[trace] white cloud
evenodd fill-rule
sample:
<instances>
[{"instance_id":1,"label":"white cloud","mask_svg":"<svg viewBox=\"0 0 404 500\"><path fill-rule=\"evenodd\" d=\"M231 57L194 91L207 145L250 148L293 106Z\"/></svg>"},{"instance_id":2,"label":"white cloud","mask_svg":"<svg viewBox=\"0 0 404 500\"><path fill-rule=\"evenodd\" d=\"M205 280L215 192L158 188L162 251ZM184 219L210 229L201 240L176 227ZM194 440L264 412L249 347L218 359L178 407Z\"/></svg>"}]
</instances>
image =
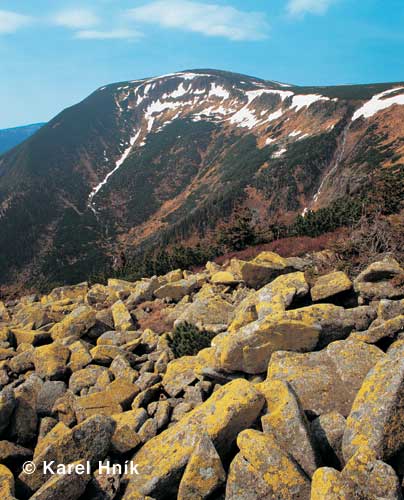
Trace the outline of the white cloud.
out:
<instances>
[{"instance_id":1,"label":"white cloud","mask_svg":"<svg viewBox=\"0 0 404 500\"><path fill-rule=\"evenodd\" d=\"M140 7L131 9L127 13L127 17L137 22L153 24L157 24L163 27L195 32L208 36L218 36L238 41L243 40L259 40L267 37L269 27L265 19L265 14L258 12L245 12L232 7L186 0L157 0Z\"/></svg>"},{"instance_id":2,"label":"white cloud","mask_svg":"<svg viewBox=\"0 0 404 500\"><path fill-rule=\"evenodd\" d=\"M0 34L7 34L16 32L19 29L31 23L32 19L28 16L27 16L10 11L0 10Z\"/></svg>"},{"instance_id":3,"label":"white cloud","mask_svg":"<svg viewBox=\"0 0 404 500\"><path fill-rule=\"evenodd\" d=\"M306 13L317 14L324 14L335 0L289 0L288 7L288 12L292 15L301 15Z\"/></svg>"},{"instance_id":4,"label":"white cloud","mask_svg":"<svg viewBox=\"0 0 404 500\"><path fill-rule=\"evenodd\" d=\"M75 38L80 39L93 40L129 39L127 40L140 38L142 35L141 33L135 30L123 29L116 29L114 30L82 30L75 33Z\"/></svg>"},{"instance_id":5,"label":"white cloud","mask_svg":"<svg viewBox=\"0 0 404 500\"><path fill-rule=\"evenodd\" d=\"M53 21L56 25L68 28L75 29L82 29L91 28L95 26L100 22L98 17L92 10L84 8L78 8L74 9L69 9L61 11L57 13L53 16Z\"/></svg>"}]
</instances>

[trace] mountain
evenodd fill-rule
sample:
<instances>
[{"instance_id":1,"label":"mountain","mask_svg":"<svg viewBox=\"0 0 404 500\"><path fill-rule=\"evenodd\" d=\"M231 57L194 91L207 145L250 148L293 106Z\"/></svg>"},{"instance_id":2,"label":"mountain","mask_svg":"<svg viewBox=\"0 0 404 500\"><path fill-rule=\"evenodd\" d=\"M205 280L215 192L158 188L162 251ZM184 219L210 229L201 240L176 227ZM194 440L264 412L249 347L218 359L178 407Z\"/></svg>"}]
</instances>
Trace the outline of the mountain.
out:
<instances>
[{"instance_id":1,"label":"mountain","mask_svg":"<svg viewBox=\"0 0 404 500\"><path fill-rule=\"evenodd\" d=\"M9 150L16 146L24 141L32 135L44 125L44 123L39 123L35 124L0 130L0 154L4 153Z\"/></svg>"},{"instance_id":2,"label":"mountain","mask_svg":"<svg viewBox=\"0 0 404 500\"><path fill-rule=\"evenodd\" d=\"M336 207L370 203L375 196L388 204L391 212L401 207L404 147L404 83L324 87L302 87L214 70L193 70L157 77L102 86L82 102L63 111L22 144L0 157L0 283L15 279L38 282L45 276L53 283L75 282L108 266L121 253L129 256L146 254L151 249L182 243L192 248L241 207L247 207L260 225L291 224L301 213L308 214L332 207L331 213L339 213Z\"/></svg>"}]
</instances>

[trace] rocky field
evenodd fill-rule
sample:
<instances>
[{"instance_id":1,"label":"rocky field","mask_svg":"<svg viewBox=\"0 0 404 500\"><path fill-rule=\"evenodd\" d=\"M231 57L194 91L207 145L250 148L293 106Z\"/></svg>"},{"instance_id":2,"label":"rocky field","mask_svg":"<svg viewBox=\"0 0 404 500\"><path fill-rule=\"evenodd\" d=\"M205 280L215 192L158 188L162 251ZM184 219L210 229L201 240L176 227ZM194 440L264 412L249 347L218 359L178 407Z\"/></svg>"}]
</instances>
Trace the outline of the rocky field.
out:
<instances>
[{"instance_id":1,"label":"rocky field","mask_svg":"<svg viewBox=\"0 0 404 500\"><path fill-rule=\"evenodd\" d=\"M325 251L302 258L284 258L266 251L249 262L233 259L222 266L209 262L199 274L181 270L133 283L111 278L106 286L82 284L55 289L46 296L26 296L17 301L0 302L0 491L2 499L68 500L215 499L238 500L389 500L402 499L404 468L404 270L391 254L370 265L354 278L341 271L321 272L330 254ZM74 465L70 474L51 474L43 469L43 463ZM122 468L105 472L101 464L121 464ZM135 463L138 474L123 469L126 463ZM81 474L78 465L87 465Z\"/></svg>"}]
</instances>

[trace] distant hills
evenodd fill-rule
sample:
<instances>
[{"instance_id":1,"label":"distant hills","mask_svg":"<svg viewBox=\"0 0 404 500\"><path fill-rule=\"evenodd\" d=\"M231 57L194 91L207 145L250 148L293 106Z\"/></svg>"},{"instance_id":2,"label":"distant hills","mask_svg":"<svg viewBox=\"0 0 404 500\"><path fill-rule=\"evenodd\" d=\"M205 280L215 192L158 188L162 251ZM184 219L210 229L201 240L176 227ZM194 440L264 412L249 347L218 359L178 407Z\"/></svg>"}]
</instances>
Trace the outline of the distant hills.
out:
<instances>
[{"instance_id":1,"label":"distant hills","mask_svg":"<svg viewBox=\"0 0 404 500\"><path fill-rule=\"evenodd\" d=\"M320 213L323 231L345 222L344 216L352 207L356 214L378 196L390 211L398 210L404 172L404 83L326 87L302 87L216 70L193 70L163 76L108 85L100 88L80 103L65 110L20 145L0 157L0 283L18 279L37 280L44 275L54 284L78 281L109 266L123 252L128 260L137 255L146 256L146 266L153 262L149 251L181 245L194 249L241 207L250 210L256 223L265 229L275 225L290 225L302 214Z\"/></svg>"},{"instance_id":2,"label":"distant hills","mask_svg":"<svg viewBox=\"0 0 404 500\"><path fill-rule=\"evenodd\" d=\"M21 143L32 135L44 125L44 123L37 123L24 126L17 127L5 129L0 129L0 154L4 153L9 150Z\"/></svg>"}]
</instances>

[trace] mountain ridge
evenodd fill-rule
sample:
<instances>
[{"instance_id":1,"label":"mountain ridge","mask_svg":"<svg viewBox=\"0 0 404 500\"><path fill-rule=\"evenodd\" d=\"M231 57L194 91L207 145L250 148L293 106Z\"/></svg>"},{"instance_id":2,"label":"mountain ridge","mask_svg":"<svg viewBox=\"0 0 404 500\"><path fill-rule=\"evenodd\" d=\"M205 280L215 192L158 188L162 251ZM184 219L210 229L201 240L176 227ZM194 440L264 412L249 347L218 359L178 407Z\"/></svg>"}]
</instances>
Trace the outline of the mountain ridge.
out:
<instances>
[{"instance_id":1,"label":"mountain ridge","mask_svg":"<svg viewBox=\"0 0 404 500\"><path fill-rule=\"evenodd\" d=\"M0 230L0 246L6 250L0 264L0 281L5 281L22 270L30 276L49 274L58 282L73 281L110 264L117 252L133 253L142 252L156 245L200 240L240 206L248 207L260 223L277 220L288 223L300 214L327 206L344 196L360 198L366 192L372 192L381 175L401 175L403 154L402 105L404 85L393 83L332 87L301 87L215 70L202 69L107 85L99 88L84 100L60 113L36 134L14 150L0 157ZM365 116L351 119L365 107Z\"/></svg>"},{"instance_id":2,"label":"mountain ridge","mask_svg":"<svg viewBox=\"0 0 404 500\"><path fill-rule=\"evenodd\" d=\"M20 126L0 129L0 155L6 152L19 144L28 138L38 130L46 123L43 122L36 123Z\"/></svg>"}]
</instances>

